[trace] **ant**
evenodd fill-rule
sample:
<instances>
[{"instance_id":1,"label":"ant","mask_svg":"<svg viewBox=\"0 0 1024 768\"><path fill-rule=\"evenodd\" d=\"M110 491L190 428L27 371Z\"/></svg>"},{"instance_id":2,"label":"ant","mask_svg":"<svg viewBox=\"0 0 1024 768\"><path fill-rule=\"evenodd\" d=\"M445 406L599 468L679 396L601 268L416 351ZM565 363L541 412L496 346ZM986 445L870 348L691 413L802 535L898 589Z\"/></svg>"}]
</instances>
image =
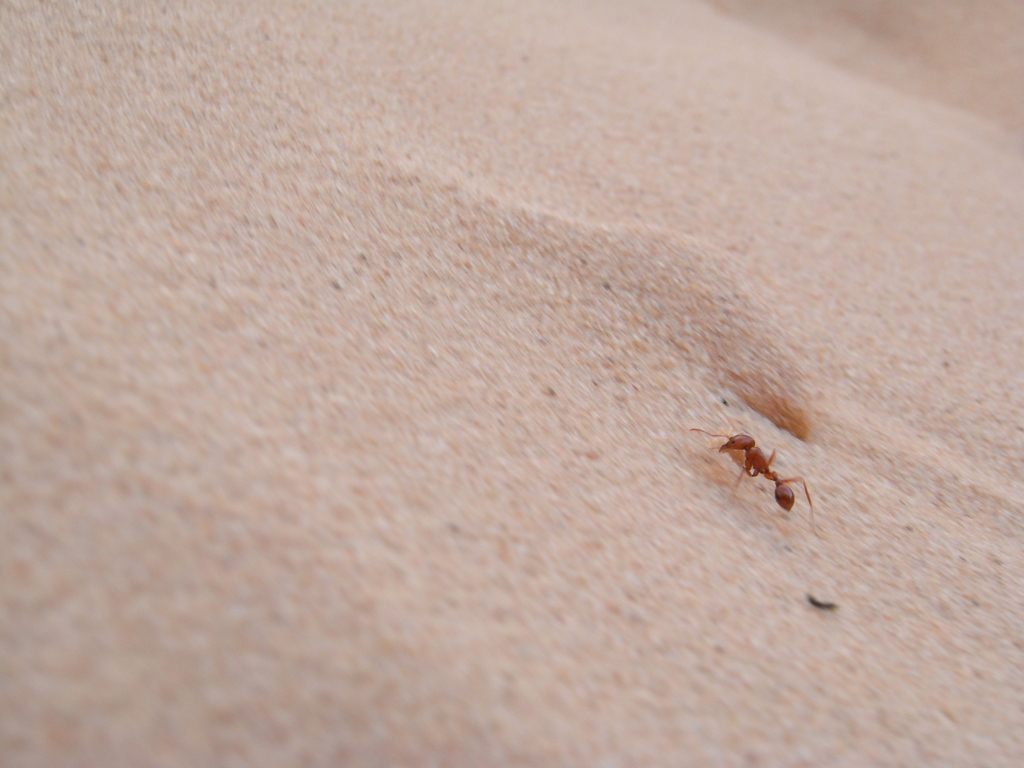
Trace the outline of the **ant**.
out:
<instances>
[{"instance_id":1,"label":"ant","mask_svg":"<svg viewBox=\"0 0 1024 768\"><path fill-rule=\"evenodd\" d=\"M727 442L720 446L719 452L736 451L743 451L744 455L743 468L737 482L737 486L744 476L756 477L760 475L775 483L775 498L780 507L789 512L794 505L795 495L788 483L800 482L803 486L810 510L810 521L812 530L819 536L815 523L813 503L806 483L802 477L782 478L770 468L777 452L775 450L766 458L762 450L756 446L754 438L743 433L731 436L709 433L704 430L694 428L689 431L701 432L709 436L726 438ZM736 456L737 464L740 460Z\"/></svg>"}]
</instances>

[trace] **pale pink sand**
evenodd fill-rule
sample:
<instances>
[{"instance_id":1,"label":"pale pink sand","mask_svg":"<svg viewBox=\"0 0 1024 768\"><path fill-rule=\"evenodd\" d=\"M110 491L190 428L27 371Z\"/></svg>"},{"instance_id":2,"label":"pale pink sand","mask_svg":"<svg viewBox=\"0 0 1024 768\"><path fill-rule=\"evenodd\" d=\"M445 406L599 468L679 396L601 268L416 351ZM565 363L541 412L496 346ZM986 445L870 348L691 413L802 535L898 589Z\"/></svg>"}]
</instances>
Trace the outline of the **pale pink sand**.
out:
<instances>
[{"instance_id":1,"label":"pale pink sand","mask_svg":"<svg viewBox=\"0 0 1024 768\"><path fill-rule=\"evenodd\" d=\"M1020 73L1021 14L989 5L969 34L935 23L989 75L967 99L957 80L915 80L904 9L968 9L973 3L872 3L889 27L851 29L838 2L802 34L794 0L770 23L742 2L722 3L737 19L696 1L447 3L195 3L180 7L0 5L0 751L3 765L1020 765L1024 755L1024 143L1020 139L1023 95L999 76ZM821 538L810 532L804 499L785 517L761 477L733 489L736 468L693 428L750 432L814 492ZM834 613L809 607L806 593L839 603ZM959 59L934 55L936 68L958 73Z\"/></svg>"}]
</instances>

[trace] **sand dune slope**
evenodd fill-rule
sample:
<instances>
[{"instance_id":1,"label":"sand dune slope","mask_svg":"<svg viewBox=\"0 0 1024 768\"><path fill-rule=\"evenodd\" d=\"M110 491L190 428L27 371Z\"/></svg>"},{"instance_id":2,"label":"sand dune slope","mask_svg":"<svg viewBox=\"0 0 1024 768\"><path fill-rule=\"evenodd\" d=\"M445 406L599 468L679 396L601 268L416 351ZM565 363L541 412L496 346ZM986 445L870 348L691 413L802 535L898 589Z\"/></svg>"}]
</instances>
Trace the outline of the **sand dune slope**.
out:
<instances>
[{"instance_id":1,"label":"sand dune slope","mask_svg":"<svg viewBox=\"0 0 1024 768\"><path fill-rule=\"evenodd\" d=\"M749 765L1019 764L1024 755L1024 479L1024 162L1005 123L842 68L700 2L460 3L216 3L169 7L0 6L0 630L0 753L13 765ZM694 428L754 434L784 475L807 478L821 535L811 531L805 497L785 516L762 477L734 486L738 469ZM809 606L807 593L839 604L832 612Z\"/></svg>"}]
</instances>

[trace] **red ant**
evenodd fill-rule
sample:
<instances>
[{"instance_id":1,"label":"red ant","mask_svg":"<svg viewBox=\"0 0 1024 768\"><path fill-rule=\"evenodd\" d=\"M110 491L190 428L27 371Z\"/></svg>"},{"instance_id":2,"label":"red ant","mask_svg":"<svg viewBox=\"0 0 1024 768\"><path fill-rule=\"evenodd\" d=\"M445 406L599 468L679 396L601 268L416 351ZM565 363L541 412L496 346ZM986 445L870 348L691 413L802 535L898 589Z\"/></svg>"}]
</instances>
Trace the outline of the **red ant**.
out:
<instances>
[{"instance_id":1,"label":"red ant","mask_svg":"<svg viewBox=\"0 0 1024 768\"><path fill-rule=\"evenodd\" d=\"M704 430L694 428L689 431L701 432L710 436L726 438L727 442L720 446L719 452L736 451L744 451L743 469L737 481L737 486L744 476L756 477L760 475L775 483L775 500L787 512L792 509L795 499L794 491L787 484L799 481L803 485L810 509L810 521L813 532L818 536L814 518L814 509L807 485L802 477L782 478L770 468L775 457L776 451L766 458L762 450L756 446L754 438L743 433L731 436L709 433Z\"/></svg>"}]
</instances>

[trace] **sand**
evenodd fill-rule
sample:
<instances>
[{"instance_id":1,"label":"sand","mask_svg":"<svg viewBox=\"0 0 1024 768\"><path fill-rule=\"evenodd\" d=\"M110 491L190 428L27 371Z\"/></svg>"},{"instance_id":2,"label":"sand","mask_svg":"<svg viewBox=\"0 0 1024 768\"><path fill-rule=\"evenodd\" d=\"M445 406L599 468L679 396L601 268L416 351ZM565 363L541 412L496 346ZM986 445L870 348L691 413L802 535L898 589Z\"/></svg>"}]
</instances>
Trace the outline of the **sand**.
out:
<instances>
[{"instance_id":1,"label":"sand","mask_svg":"<svg viewBox=\"0 0 1024 768\"><path fill-rule=\"evenodd\" d=\"M1024 759L1024 158L1024 20L1015 2L829 2L806 14L801 2L561 2L9 4L0 5L0 747L4 766L355 765L1019 765ZM815 501L817 536L803 494L785 515L763 477L735 484L738 468L695 428L753 435L784 477L803 476Z\"/></svg>"}]
</instances>

